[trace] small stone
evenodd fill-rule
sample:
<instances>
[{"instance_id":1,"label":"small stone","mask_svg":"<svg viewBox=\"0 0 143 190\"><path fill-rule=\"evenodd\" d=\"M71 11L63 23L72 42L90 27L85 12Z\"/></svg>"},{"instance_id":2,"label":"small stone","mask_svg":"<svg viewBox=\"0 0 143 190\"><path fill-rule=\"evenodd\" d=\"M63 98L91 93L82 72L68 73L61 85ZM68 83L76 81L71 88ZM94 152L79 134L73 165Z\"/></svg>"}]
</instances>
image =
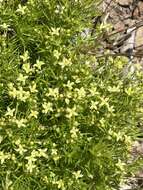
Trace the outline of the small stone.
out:
<instances>
[{"instance_id":1,"label":"small stone","mask_svg":"<svg viewBox=\"0 0 143 190\"><path fill-rule=\"evenodd\" d=\"M143 26L142 26L138 28L136 32L135 44L135 48L137 48L137 50L141 48L142 50L143 46Z\"/></svg>"},{"instance_id":2,"label":"small stone","mask_svg":"<svg viewBox=\"0 0 143 190\"><path fill-rule=\"evenodd\" d=\"M135 9L133 13L133 19L137 19L142 16L143 16L143 2L139 1L138 4Z\"/></svg>"},{"instance_id":3,"label":"small stone","mask_svg":"<svg viewBox=\"0 0 143 190\"><path fill-rule=\"evenodd\" d=\"M128 6L133 3L133 0L116 0L117 3L122 6Z\"/></svg>"}]
</instances>

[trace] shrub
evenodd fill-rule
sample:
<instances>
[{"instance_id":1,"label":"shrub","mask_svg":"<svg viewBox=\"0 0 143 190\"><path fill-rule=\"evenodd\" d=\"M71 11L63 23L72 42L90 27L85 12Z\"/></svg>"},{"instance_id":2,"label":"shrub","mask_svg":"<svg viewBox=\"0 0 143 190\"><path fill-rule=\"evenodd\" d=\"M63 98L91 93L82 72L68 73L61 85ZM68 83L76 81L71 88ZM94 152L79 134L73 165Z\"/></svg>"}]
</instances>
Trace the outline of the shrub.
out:
<instances>
[{"instance_id":1,"label":"shrub","mask_svg":"<svg viewBox=\"0 0 143 190\"><path fill-rule=\"evenodd\" d=\"M142 81L141 74L137 68L134 74L130 73L123 77L123 68L128 63L124 59L119 57L115 59L103 57L99 60L94 56L80 53L80 48L86 44L91 45L95 44L95 49L98 44L90 36L84 37L81 35L85 28L91 28L91 18L95 13L97 2L90 0L60 0L30 0L26 3L20 4L18 0L8 1L10 2L1 1L0 6L0 13L1 15L0 26L1 33L0 38L1 47L0 62L1 71L0 80L0 189L26 190L48 190L46 189L55 190L59 189L74 190L105 190L118 189L121 180L130 172L129 167L126 163L130 158L131 145L138 133L136 125L139 121L141 112Z\"/></svg>"}]
</instances>

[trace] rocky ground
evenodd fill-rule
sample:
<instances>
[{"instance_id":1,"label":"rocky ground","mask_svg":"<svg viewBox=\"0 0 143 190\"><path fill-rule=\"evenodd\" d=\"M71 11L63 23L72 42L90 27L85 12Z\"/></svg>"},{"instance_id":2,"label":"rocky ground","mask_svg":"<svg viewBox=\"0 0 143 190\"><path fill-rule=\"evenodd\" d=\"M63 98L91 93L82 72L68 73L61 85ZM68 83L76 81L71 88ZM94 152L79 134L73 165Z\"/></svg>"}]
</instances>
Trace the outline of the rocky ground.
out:
<instances>
[{"instance_id":1,"label":"rocky ground","mask_svg":"<svg viewBox=\"0 0 143 190\"><path fill-rule=\"evenodd\" d=\"M143 1L141 0L104 0L102 5L103 17L107 19L105 20L112 24L113 28L112 29L112 33L118 32L113 37L117 40L113 43L117 45L115 46L114 47L114 51L119 51L117 52L125 53L132 52L134 56L135 57L139 57L141 62L141 60L143 56Z\"/></svg>"}]
</instances>

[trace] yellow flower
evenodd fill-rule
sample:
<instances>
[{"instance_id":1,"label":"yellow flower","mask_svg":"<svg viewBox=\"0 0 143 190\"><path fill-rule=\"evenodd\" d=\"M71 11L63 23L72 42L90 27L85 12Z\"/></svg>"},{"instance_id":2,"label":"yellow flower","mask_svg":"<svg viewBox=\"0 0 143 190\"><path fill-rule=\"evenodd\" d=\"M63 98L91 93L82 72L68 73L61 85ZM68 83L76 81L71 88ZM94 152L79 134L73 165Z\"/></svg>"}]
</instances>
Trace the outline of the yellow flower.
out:
<instances>
[{"instance_id":1,"label":"yellow flower","mask_svg":"<svg viewBox=\"0 0 143 190\"><path fill-rule=\"evenodd\" d=\"M39 157L43 157L48 158L48 156L46 152L47 152L47 151L46 147L45 149L38 149L38 155Z\"/></svg>"},{"instance_id":2,"label":"yellow flower","mask_svg":"<svg viewBox=\"0 0 143 190\"><path fill-rule=\"evenodd\" d=\"M65 190L64 183L62 179L61 179L57 181L56 182L57 186L58 184L58 189Z\"/></svg>"},{"instance_id":3,"label":"yellow flower","mask_svg":"<svg viewBox=\"0 0 143 190\"><path fill-rule=\"evenodd\" d=\"M15 11L21 14L22 15L24 15L26 12L27 7L25 6L21 6L21 4L19 4L18 7L19 8Z\"/></svg>"},{"instance_id":4,"label":"yellow flower","mask_svg":"<svg viewBox=\"0 0 143 190\"><path fill-rule=\"evenodd\" d=\"M17 91L15 87L11 87L9 90L9 95L14 98L18 97L17 96Z\"/></svg>"},{"instance_id":5,"label":"yellow flower","mask_svg":"<svg viewBox=\"0 0 143 190\"><path fill-rule=\"evenodd\" d=\"M71 60L66 58L63 58L62 62L58 62L59 65L63 68L67 66L71 66L72 64Z\"/></svg>"},{"instance_id":6,"label":"yellow flower","mask_svg":"<svg viewBox=\"0 0 143 190\"><path fill-rule=\"evenodd\" d=\"M39 152L35 150L32 150L30 157L26 157L26 158L30 158L32 162L33 161L35 161L35 158L34 160L32 158L38 157L39 156Z\"/></svg>"},{"instance_id":7,"label":"yellow flower","mask_svg":"<svg viewBox=\"0 0 143 190\"><path fill-rule=\"evenodd\" d=\"M128 150L131 150L131 146L133 149L133 142L131 138L132 137L130 137L126 135L124 135L124 142L127 146Z\"/></svg>"},{"instance_id":8,"label":"yellow flower","mask_svg":"<svg viewBox=\"0 0 143 190\"><path fill-rule=\"evenodd\" d=\"M114 106L107 106L109 112L113 113L115 111Z\"/></svg>"},{"instance_id":9,"label":"yellow flower","mask_svg":"<svg viewBox=\"0 0 143 190\"><path fill-rule=\"evenodd\" d=\"M86 92L84 88L82 87L79 89L77 89L78 95L79 100L80 99L85 97L86 96Z\"/></svg>"},{"instance_id":10,"label":"yellow flower","mask_svg":"<svg viewBox=\"0 0 143 190\"><path fill-rule=\"evenodd\" d=\"M28 51L25 51L23 55L20 55L20 58L24 61L22 62L26 62L29 58L29 55Z\"/></svg>"},{"instance_id":11,"label":"yellow flower","mask_svg":"<svg viewBox=\"0 0 143 190\"><path fill-rule=\"evenodd\" d=\"M119 85L117 86L112 86L114 87L109 86L108 89L109 92L120 92L120 86Z\"/></svg>"},{"instance_id":12,"label":"yellow flower","mask_svg":"<svg viewBox=\"0 0 143 190\"><path fill-rule=\"evenodd\" d=\"M77 134L79 131L79 129L75 127L73 127L70 131L72 139L73 138L77 138Z\"/></svg>"},{"instance_id":13,"label":"yellow flower","mask_svg":"<svg viewBox=\"0 0 143 190\"><path fill-rule=\"evenodd\" d=\"M81 78L80 80L79 76L76 75L72 77L75 81L76 84L79 84L81 82Z\"/></svg>"},{"instance_id":14,"label":"yellow flower","mask_svg":"<svg viewBox=\"0 0 143 190\"><path fill-rule=\"evenodd\" d=\"M105 105L105 106L109 107L108 100L109 102L109 98L106 98L102 97L104 98L100 97L101 102L100 105L101 107Z\"/></svg>"},{"instance_id":15,"label":"yellow flower","mask_svg":"<svg viewBox=\"0 0 143 190\"><path fill-rule=\"evenodd\" d=\"M5 24L7 23L2 23L4 24L0 25L1 28L5 30L7 30L9 26L10 25Z\"/></svg>"},{"instance_id":16,"label":"yellow flower","mask_svg":"<svg viewBox=\"0 0 143 190\"><path fill-rule=\"evenodd\" d=\"M31 112L29 116L29 118L33 117L37 118L39 113L37 112L39 111L31 110Z\"/></svg>"},{"instance_id":17,"label":"yellow flower","mask_svg":"<svg viewBox=\"0 0 143 190\"><path fill-rule=\"evenodd\" d=\"M19 147L14 150L16 151L21 155L22 155L28 150L24 149L24 147L20 144L17 146Z\"/></svg>"},{"instance_id":18,"label":"yellow flower","mask_svg":"<svg viewBox=\"0 0 143 190\"><path fill-rule=\"evenodd\" d=\"M126 94L130 96L133 95L134 91L133 88L130 87L125 89Z\"/></svg>"},{"instance_id":19,"label":"yellow flower","mask_svg":"<svg viewBox=\"0 0 143 190\"><path fill-rule=\"evenodd\" d=\"M28 161L28 163L26 165L27 171L31 173L32 173L34 168L36 168L36 166L32 161Z\"/></svg>"},{"instance_id":20,"label":"yellow flower","mask_svg":"<svg viewBox=\"0 0 143 190\"><path fill-rule=\"evenodd\" d=\"M49 181L47 176L44 176L43 178L43 182L44 180L48 185Z\"/></svg>"},{"instance_id":21,"label":"yellow flower","mask_svg":"<svg viewBox=\"0 0 143 190\"><path fill-rule=\"evenodd\" d=\"M31 153L31 155L24 158L29 162L26 164L26 167L29 173L30 172L31 173L32 172L35 167L36 169L35 160L36 162L36 158L34 157L38 157L39 154L38 151L33 150Z\"/></svg>"},{"instance_id":22,"label":"yellow flower","mask_svg":"<svg viewBox=\"0 0 143 190\"><path fill-rule=\"evenodd\" d=\"M35 162L36 160L35 156L36 158L37 156L37 154L38 152L34 150L34 154L29 155L31 156L26 156L25 159L28 160L28 164L30 162ZM36 152L36 157L35 155ZM32 150L32 152L33 152L33 151Z\"/></svg>"},{"instance_id":23,"label":"yellow flower","mask_svg":"<svg viewBox=\"0 0 143 190\"><path fill-rule=\"evenodd\" d=\"M52 149L51 151L51 155L57 155L57 149Z\"/></svg>"},{"instance_id":24,"label":"yellow flower","mask_svg":"<svg viewBox=\"0 0 143 190\"><path fill-rule=\"evenodd\" d=\"M5 160L10 158L10 154L6 153L5 153L2 151L0 151L0 160L2 165L5 161Z\"/></svg>"},{"instance_id":25,"label":"yellow flower","mask_svg":"<svg viewBox=\"0 0 143 190\"><path fill-rule=\"evenodd\" d=\"M93 86L92 86L90 90L88 91L90 91L90 95L93 96L100 94L97 92L97 87Z\"/></svg>"},{"instance_id":26,"label":"yellow flower","mask_svg":"<svg viewBox=\"0 0 143 190\"><path fill-rule=\"evenodd\" d=\"M55 56L58 60L61 54L58 50L54 50L53 52L54 58Z\"/></svg>"},{"instance_id":27,"label":"yellow flower","mask_svg":"<svg viewBox=\"0 0 143 190\"><path fill-rule=\"evenodd\" d=\"M91 104L90 109L93 110L97 110L97 108L98 102L92 101L91 100Z\"/></svg>"},{"instance_id":28,"label":"yellow flower","mask_svg":"<svg viewBox=\"0 0 143 190\"><path fill-rule=\"evenodd\" d=\"M32 86L29 87L31 92L34 93L38 92L36 88L36 83L33 83Z\"/></svg>"},{"instance_id":29,"label":"yellow flower","mask_svg":"<svg viewBox=\"0 0 143 190\"><path fill-rule=\"evenodd\" d=\"M22 101L25 102L30 96L30 95L29 91L24 91L22 87L19 87L19 90L17 90L17 98Z\"/></svg>"},{"instance_id":30,"label":"yellow flower","mask_svg":"<svg viewBox=\"0 0 143 190\"><path fill-rule=\"evenodd\" d=\"M50 34L52 35L56 35L59 36L59 34L60 28L51 28Z\"/></svg>"},{"instance_id":31,"label":"yellow flower","mask_svg":"<svg viewBox=\"0 0 143 190\"><path fill-rule=\"evenodd\" d=\"M21 141L22 140L18 139L15 141L13 142L17 145L20 145Z\"/></svg>"},{"instance_id":32,"label":"yellow flower","mask_svg":"<svg viewBox=\"0 0 143 190\"><path fill-rule=\"evenodd\" d=\"M42 105L44 109L44 110L41 111L46 114L49 112L52 112L53 111L52 104L51 102L46 103L45 101Z\"/></svg>"},{"instance_id":33,"label":"yellow flower","mask_svg":"<svg viewBox=\"0 0 143 190\"><path fill-rule=\"evenodd\" d=\"M57 5L56 8L55 13L58 14L63 14L63 12L65 8L64 6Z\"/></svg>"},{"instance_id":34,"label":"yellow flower","mask_svg":"<svg viewBox=\"0 0 143 190\"><path fill-rule=\"evenodd\" d=\"M32 71L30 67L30 64L28 63L24 63L22 67L23 69L27 74Z\"/></svg>"},{"instance_id":35,"label":"yellow flower","mask_svg":"<svg viewBox=\"0 0 143 190\"><path fill-rule=\"evenodd\" d=\"M66 117L70 119L71 118L74 116L77 116L78 115L76 111L76 107L75 106L72 108L67 108L66 112L67 111Z\"/></svg>"},{"instance_id":36,"label":"yellow flower","mask_svg":"<svg viewBox=\"0 0 143 190\"><path fill-rule=\"evenodd\" d=\"M34 63L34 67L39 68L37 69L41 70L41 66L45 64L43 61L37 60L35 65Z\"/></svg>"},{"instance_id":37,"label":"yellow flower","mask_svg":"<svg viewBox=\"0 0 143 190\"><path fill-rule=\"evenodd\" d=\"M110 136L109 135L108 139L115 138L117 142L118 141L125 139L124 138L124 136L122 132L114 132L114 131L110 129L108 132Z\"/></svg>"},{"instance_id":38,"label":"yellow flower","mask_svg":"<svg viewBox=\"0 0 143 190\"><path fill-rule=\"evenodd\" d=\"M28 77L29 76L22 76L24 75L20 73L18 78L16 79L21 82L25 85L25 82Z\"/></svg>"},{"instance_id":39,"label":"yellow flower","mask_svg":"<svg viewBox=\"0 0 143 190\"><path fill-rule=\"evenodd\" d=\"M55 155L54 154L53 159L55 162L60 159L60 156L59 155Z\"/></svg>"},{"instance_id":40,"label":"yellow flower","mask_svg":"<svg viewBox=\"0 0 143 190\"><path fill-rule=\"evenodd\" d=\"M70 88L68 89L71 90L72 90L74 83L75 82L70 82L70 80L68 80L67 84L63 86Z\"/></svg>"},{"instance_id":41,"label":"yellow flower","mask_svg":"<svg viewBox=\"0 0 143 190\"><path fill-rule=\"evenodd\" d=\"M16 108L12 109L9 109L11 108L7 107L7 111L5 115L6 116L11 116L12 117L14 113L15 109Z\"/></svg>"},{"instance_id":42,"label":"yellow flower","mask_svg":"<svg viewBox=\"0 0 143 190\"><path fill-rule=\"evenodd\" d=\"M55 88L49 88L49 92L45 94L47 95L45 96L53 96L54 98L58 98L59 93L59 89L57 88L53 89Z\"/></svg>"},{"instance_id":43,"label":"yellow flower","mask_svg":"<svg viewBox=\"0 0 143 190\"><path fill-rule=\"evenodd\" d=\"M119 159L117 164L115 165L122 171L124 171L125 163L124 163Z\"/></svg>"},{"instance_id":44,"label":"yellow flower","mask_svg":"<svg viewBox=\"0 0 143 190\"><path fill-rule=\"evenodd\" d=\"M18 128L27 126L24 124L28 121L27 120L22 118L23 119L17 120L15 120L16 125L17 123Z\"/></svg>"},{"instance_id":45,"label":"yellow flower","mask_svg":"<svg viewBox=\"0 0 143 190\"><path fill-rule=\"evenodd\" d=\"M83 177L83 175L82 175L80 170L79 170L75 172L73 172L74 177L75 175L76 180Z\"/></svg>"},{"instance_id":46,"label":"yellow flower","mask_svg":"<svg viewBox=\"0 0 143 190\"><path fill-rule=\"evenodd\" d=\"M105 127L105 119L103 118L102 117L99 121L102 127Z\"/></svg>"},{"instance_id":47,"label":"yellow flower","mask_svg":"<svg viewBox=\"0 0 143 190\"><path fill-rule=\"evenodd\" d=\"M59 156L56 148L54 148L51 150L51 154L54 161L56 161L60 159L60 156Z\"/></svg>"},{"instance_id":48,"label":"yellow flower","mask_svg":"<svg viewBox=\"0 0 143 190\"><path fill-rule=\"evenodd\" d=\"M14 153L12 153L11 156L11 160L15 162L16 162L16 157Z\"/></svg>"}]
</instances>

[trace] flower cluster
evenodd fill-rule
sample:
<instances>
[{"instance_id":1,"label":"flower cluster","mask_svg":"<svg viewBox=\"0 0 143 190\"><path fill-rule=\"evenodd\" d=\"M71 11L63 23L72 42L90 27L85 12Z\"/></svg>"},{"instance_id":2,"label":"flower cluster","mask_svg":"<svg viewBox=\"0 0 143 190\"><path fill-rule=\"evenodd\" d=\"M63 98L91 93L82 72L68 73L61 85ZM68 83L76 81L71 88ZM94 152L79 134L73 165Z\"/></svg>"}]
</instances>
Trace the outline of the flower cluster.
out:
<instances>
[{"instance_id":1,"label":"flower cluster","mask_svg":"<svg viewBox=\"0 0 143 190\"><path fill-rule=\"evenodd\" d=\"M82 54L81 50L84 44L89 43L93 44L92 40L81 38L81 33L87 26L90 27L91 23L89 19L94 13L94 2L73 0L71 1L56 1L44 0L40 1L34 0L29 0L27 3L19 4L13 1L1 3L3 22L0 26L6 37L0 37L0 43L2 40L1 57L0 94L0 165L1 169L0 184L0 189L9 189L13 190L24 189L53 189L57 190L112 189L117 186L128 171L124 165L128 157L132 142L135 138L137 121L139 120L141 111L140 105L142 93L141 75L138 70L133 82L130 77L122 77L121 72L123 67L119 66L123 60L109 58L98 60L93 56ZM103 30L104 25L99 28ZM94 70L92 67L93 63L95 66Z\"/></svg>"}]
</instances>

